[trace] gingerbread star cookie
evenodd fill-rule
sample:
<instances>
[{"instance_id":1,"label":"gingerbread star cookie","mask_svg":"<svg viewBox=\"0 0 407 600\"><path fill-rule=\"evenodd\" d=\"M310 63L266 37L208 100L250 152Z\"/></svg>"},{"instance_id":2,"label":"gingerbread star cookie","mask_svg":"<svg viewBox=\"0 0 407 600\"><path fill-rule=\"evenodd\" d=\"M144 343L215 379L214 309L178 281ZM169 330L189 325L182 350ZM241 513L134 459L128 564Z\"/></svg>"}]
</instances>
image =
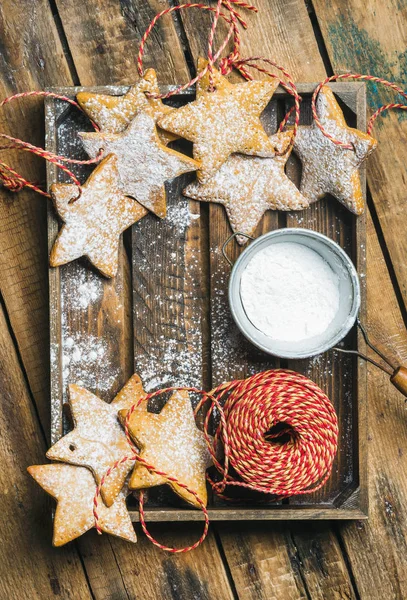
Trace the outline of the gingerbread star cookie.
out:
<instances>
[{"instance_id":1,"label":"gingerbread star cookie","mask_svg":"<svg viewBox=\"0 0 407 600\"><path fill-rule=\"evenodd\" d=\"M88 469L65 464L48 464L28 467L28 472L45 491L57 500L57 505L54 520L53 546L61 546L77 538L94 527L93 503L96 490L96 486L93 476ZM99 525L103 531L134 543L137 539L126 505L127 489L123 489L112 506L108 508L102 502L98 502Z\"/></svg>"},{"instance_id":2,"label":"gingerbread star cookie","mask_svg":"<svg viewBox=\"0 0 407 600\"><path fill-rule=\"evenodd\" d=\"M119 238L122 232L147 214L146 209L133 199L125 196L122 191L118 168L117 158L110 153L95 169L82 188L82 193L77 200L78 190L77 185L65 184L53 184L50 190L56 211L64 223L53 246L50 257L51 266L59 266L70 262L82 256L87 256L92 264L106 277L113 277L117 274L118 264Z\"/></svg>"},{"instance_id":3,"label":"gingerbread star cookie","mask_svg":"<svg viewBox=\"0 0 407 600\"><path fill-rule=\"evenodd\" d=\"M308 207L309 202L299 191L285 173L285 165L291 152L289 149L285 154L267 158L255 157L235 154L230 157L207 183L193 182L183 192L185 196L196 200L220 203L224 205L233 231L252 235L265 212L269 209L286 211L302 209ZM292 133L286 132L270 136L276 149L283 151L288 146ZM241 244L247 243L247 238L242 236L236 236L237 241Z\"/></svg>"},{"instance_id":4,"label":"gingerbread star cookie","mask_svg":"<svg viewBox=\"0 0 407 600\"><path fill-rule=\"evenodd\" d=\"M129 421L129 433L140 451L140 456L149 464L158 470L178 480L190 489L195 491L203 502L207 504L206 469L211 465L211 458L204 435L197 427L189 395L185 392L175 392L159 414L141 412L132 414ZM136 463L129 484L130 489L144 489L168 483L178 495L191 504L200 508L200 504L193 495L178 485L162 476L149 471L142 463ZM120 421L124 424L127 413L126 409L119 412Z\"/></svg>"},{"instance_id":5,"label":"gingerbread star cookie","mask_svg":"<svg viewBox=\"0 0 407 600\"><path fill-rule=\"evenodd\" d=\"M98 485L110 466L132 453L123 429L118 420L117 414L119 410L127 410L145 395L139 376L134 375L109 405L87 390L76 385L69 385L69 403L74 423L74 429L50 448L46 454L47 458L85 467L91 470ZM101 494L106 506L111 506L122 488L128 474L134 465L134 461L127 461L115 468L105 480L101 489ZM142 402L138 410L147 411L146 403Z\"/></svg>"},{"instance_id":6,"label":"gingerbread star cookie","mask_svg":"<svg viewBox=\"0 0 407 600\"><path fill-rule=\"evenodd\" d=\"M127 93L121 96L115 96L104 94L85 92L77 93L77 101L85 112L100 128L102 132L120 133L128 126L136 115L142 110L146 110L156 120L175 109L164 104L161 99L149 97L145 93L159 94L156 72L152 69L147 69L143 77L129 89ZM159 129L158 134L164 146L179 137Z\"/></svg>"},{"instance_id":7,"label":"gingerbread star cookie","mask_svg":"<svg viewBox=\"0 0 407 600\"><path fill-rule=\"evenodd\" d=\"M326 194L330 194L336 198L352 212L360 215L364 209L364 201L359 169L361 165L377 146L377 141L367 134L347 125L342 111L330 87L324 86L319 93L316 106L318 117L325 130L336 139L353 146L352 150L344 148L335 144L322 133L314 121L311 126L300 126L295 141L294 150L302 161L302 174L300 191L311 203L316 201Z\"/></svg>"},{"instance_id":8,"label":"gingerbread star cookie","mask_svg":"<svg viewBox=\"0 0 407 600\"><path fill-rule=\"evenodd\" d=\"M238 84L232 84L215 69L214 78L215 92L208 91L210 75L206 74L197 85L196 100L160 118L158 124L164 129L181 136L193 142L193 156L202 163L197 175L200 181L205 184L222 165L232 153L239 152L245 154L261 156L274 156L274 148L260 121L260 115L270 100L278 85L278 81L249 81ZM208 63L200 58L197 69L201 71Z\"/></svg>"},{"instance_id":9,"label":"gingerbread star cookie","mask_svg":"<svg viewBox=\"0 0 407 600\"><path fill-rule=\"evenodd\" d=\"M127 129L123 132L118 134L106 133L79 133L86 151L91 157L95 157L102 148L108 154L112 153L116 155L118 168L123 186L124 193L134 198L140 203L160 217L164 217L166 213L166 199L164 182L187 172L194 171L199 167L199 163L188 156L166 147L160 142L153 117L145 111L141 111L133 120Z\"/></svg>"}]
</instances>

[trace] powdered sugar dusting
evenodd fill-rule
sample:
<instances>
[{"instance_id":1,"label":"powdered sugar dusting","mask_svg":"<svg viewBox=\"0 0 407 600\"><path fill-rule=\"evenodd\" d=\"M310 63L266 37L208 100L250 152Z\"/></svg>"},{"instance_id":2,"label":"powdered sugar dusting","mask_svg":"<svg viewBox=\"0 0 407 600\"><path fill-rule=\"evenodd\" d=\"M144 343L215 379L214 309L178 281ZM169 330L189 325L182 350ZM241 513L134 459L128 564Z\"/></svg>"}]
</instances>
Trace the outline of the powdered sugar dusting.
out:
<instances>
[{"instance_id":1,"label":"powdered sugar dusting","mask_svg":"<svg viewBox=\"0 0 407 600\"><path fill-rule=\"evenodd\" d=\"M86 133L81 134L85 150L91 157L95 157L102 148L106 156L111 153L117 155L119 172L123 185L124 192L134 198L144 206L162 216L165 211L165 199L164 182L187 172L196 170L197 166L196 161L176 151L164 148L159 144L154 120L147 112L140 112L122 134Z\"/></svg>"},{"instance_id":2,"label":"powdered sugar dusting","mask_svg":"<svg viewBox=\"0 0 407 600\"><path fill-rule=\"evenodd\" d=\"M203 184L198 182L191 183L184 191L185 195L194 199L212 202L219 202L225 206L233 232L241 232L252 235L263 215L268 209L289 211L306 208L309 203L285 174L284 167L290 153L288 151L285 155L268 158L261 158L236 154L229 157L213 177ZM284 132L271 137L275 146L282 149L286 148L291 136L291 132ZM243 244L247 242L247 237L237 236L238 241Z\"/></svg>"},{"instance_id":3,"label":"powdered sugar dusting","mask_svg":"<svg viewBox=\"0 0 407 600\"><path fill-rule=\"evenodd\" d=\"M295 343L323 333L328 329L339 308L339 278L317 252L301 244L288 242L271 245L257 252L249 262L242 274L240 292L244 308L248 317L255 327L271 338Z\"/></svg>"},{"instance_id":4,"label":"powdered sugar dusting","mask_svg":"<svg viewBox=\"0 0 407 600\"><path fill-rule=\"evenodd\" d=\"M169 205L167 211L166 220L170 225L173 229L176 234L180 235L184 234L186 229L191 225L192 221L199 219L200 215L199 213L192 213L190 210L189 204L184 202Z\"/></svg>"},{"instance_id":5,"label":"powdered sugar dusting","mask_svg":"<svg viewBox=\"0 0 407 600\"><path fill-rule=\"evenodd\" d=\"M88 469L64 464L37 465L29 468L30 473L40 486L58 501L58 510L55 515L54 524L54 544L60 546L78 537L93 527L95 522L93 512L93 501L96 490L96 484L91 473ZM99 525L103 531L136 543L136 536L125 502L128 491L125 487L113 504L109 509L100 501L98 505Z\"/></svg>"},{"instance_id":6,"label":"powdered sugar dusting","mask_svg":"<svg viewBox=\"0 0 407 600\"><path fill-rule=\"evenodd\" d=\"M203 91L204 83L198 85L196 100L160 119L158 124L163 128L194 142L194 157L202 163L198 173L200 181L205 182L219 169L231 153L236 152L261 156L274 156L274 148L260 123L259 116L269 101L276 87L273 82L250 81L240 84L232 85L216 71L216 92Z\"/></svg>"},{"instance_id":7,"label":"powdered sugar dusting","mask_svg":"<svg viewBox=\"0 0 407 600\"><path fill-rule=\"evenodd\" d=\"M320 121L327 132L336 139L353 146L354 150L347 149L335 144L323 134L314 121L311 126L300 126L295 140L294 149L302 161L302 174L300 191L313 203L327 193L333 195L350 210L357 214L363 213L364 203L362 188L358 170L363 161L373 152L377 144L376 140L364 133L348 127L341 110L331 90L324 86L319 94L317 102L317 111Z\"/></svg>"},{"instance_id":8,"label":"powdered sugar dusting","mask_svg":"<svg viewBox=\"0 0 407 600\"><path fill-rule=\"evenodd\" d=\"M167 217L159 222L152 216L136 225L134 233L135 245L133 249L133 297L135 344L135 370L140 376L147 392L169 386L202 386L202 302L203 262L199 241L200 220L200 207L198 203L188 201L180 195L178 182L174 182L170 193Z\"/></svg>"}]
</instances>

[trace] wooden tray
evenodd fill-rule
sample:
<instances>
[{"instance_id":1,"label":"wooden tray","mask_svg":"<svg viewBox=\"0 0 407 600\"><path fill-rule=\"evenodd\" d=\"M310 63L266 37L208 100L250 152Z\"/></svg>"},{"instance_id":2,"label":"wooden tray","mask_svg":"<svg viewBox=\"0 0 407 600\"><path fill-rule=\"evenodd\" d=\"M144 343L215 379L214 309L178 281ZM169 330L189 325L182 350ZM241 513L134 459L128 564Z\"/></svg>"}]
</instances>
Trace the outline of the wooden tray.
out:
<instances>
[{"instance_id":1,"label":"wooden tray","mask_svg":"<svg viewBox=\"0 0 407 600\"><path fill-rule=\"evenodd\" d=\"M312 378L330 397L338 414L340 431L338 452L330 481L316 493L265 504L252 497L240 505L228 505L216 498L209 498L210 519L359 519L367 517L366 396L366 367L364 362L332 351L313 359L298 361L278 361L256 350L240 334L231 319L227 304L227 288L230 269L219 249L231 232L222 206L189 201L181 195L182 188L194 177L188 174L167 185L168 215L163 221L150 214L126 232L120 252L119 274L114 281L105 280L81 260L49 271L51 338L51 443L55 442L70 429L64 410L68 383L79 383L109 402L134 371L139 373L148 392L167 385L196 386L208 389L217 384L277 366L291 368ZM298 213L267 212L256 235L281 227L304 227L320 231L338 242L352 258L360 275L362 293L361 320L365 319L365 216L355 217L333 198L327 198ZM91 130L90 123L78 110L59 100L46 99L46 146L48 150L75 158L86 158L76 132ZM186 507L164 487L150 490L145 516L149 521L202 520L202 512ZM335 83L330 85L339 99L349 124L364 131L366 111L364 83ZM291 101L280 87L262 116L265 129L272 134ZM73 98L81 90L122 95L128 88L107 86L96 88L60 88L50 90ZM303 98L301 123L311 123L310 98L316 84L299 84L298 89ZM364 341L354 328L345 341L345 347L364 351ZM68 181L66 175L52 164L48 164L47 183ZM58 222L50 203L48 223L50 249L58 230ZM287 173L298 184L301 170L299 162L293 155L287 165ZM194 98L193 92L189 91L172 99L170 104L178 106ZM83 182L92 169L76 166L74 170ZM130 501L132 519L138 520L137 504ZM236 258L241 249L231 246L231 258ZM187 152L190 145L183 141L180 147Z\"/></svg>"}]
</instances>

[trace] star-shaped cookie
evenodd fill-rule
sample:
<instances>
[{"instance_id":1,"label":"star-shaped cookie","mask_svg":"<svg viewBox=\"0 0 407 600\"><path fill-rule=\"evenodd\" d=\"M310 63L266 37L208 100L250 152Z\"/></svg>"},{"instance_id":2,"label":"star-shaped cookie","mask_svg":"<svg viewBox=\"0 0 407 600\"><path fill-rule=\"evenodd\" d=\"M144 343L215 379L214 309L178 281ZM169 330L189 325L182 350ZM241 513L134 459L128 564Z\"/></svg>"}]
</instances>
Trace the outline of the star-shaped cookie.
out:
<instances>
[{"instance_id":1,"label":"star-shaped cookie","mask_svg":"<svg viewBox=\"0 0 407 600\"><path fill-rule=\"evenodd\" d=\"M335 144L322 133L314 121L311 126L300 126L295 140L294 150L302 161L302 174L300 191L311 203L316 201L326 194L330 194L336 198L352 212L360 215L364 209L364 201L359 169L361 165L377 146L377 141L367 134L347 125L342 111L331 89L324 85L318 95L316 107L319 119L325 130L337 140L353 145L353 150L343 148Z\"/></svg>"},{"instance_id":2,"label":"star-shaped cookie","mask_svg":"<svg viewBox=\"0 0 407 600\"><path fill-rule=\"evenodd\" d=\"M203 502L207 504L206 469L211 465L211 456L203 433L197 428L189 395L185 392L175 392L159 414L141 412L132 414L129 421L129 433L140 451L140 455L148 464L172 477L176 478L190 489L195 491ZM148 488L168 483L179 496L191 504L200 508L200 504L195 497L177 484L172 482L161 476L151 472L142 464L136 462L129 484L130 489L139 489ZM120 422L125 423L127 410L119 411Z\"/></svg>"},{"instance_id":3,"label":"star-shaped cookie","mask_svg":"<svg viewBox=\"0 0 407 600\"><path fill-rule=\"evenodd\" d=\"M209 83L208 73L201 79L197 86L196 100L162 117L158 123L162 128L187 139L193 142L193 156L202 163L197 175L201 182L206 183L222 165L232 153L239 152L245 154L261 156L274 156L274 148L260 121L260 115L270 100L278 84L278 80L266 81L249 81L233 85L215 69L214 71L215 92L208 91ZM202 70L208 62L200 59L198 63L198 71Z\"/></svg>"},{"instance_id":4,"label":"star-shaped cookie","mask_svg":"<svg viewBox=\"0 0 407 600\"><path fill-rule=\"evenodd\" d=\"M91 157L96 157L102 148L106 154L114 153L117 157L117 162L124 193L131 196L158 216L164 217L166 213L166 199L164 182L187 172L194 171L199 167L199 163L188 156L166 147L160 142L153 117L145 111L141 111L133 120L127 129L123 132L118 134L106 133L79 133L86 151Z\"/></svg>"},{"instance_id":5,"label":"star-shaped cookie","mask_svg":"<svg viewBox=\"0 0 407 600\"><path fill-rule=\"evenodd\" d=\"M104 94L85 92L77 93L77 101L85 112L100 128L102 132L121 133L141 110L145 110L156 120L175 109L164 104L161 100L147 96L145 92L159 94L156 72L152 69L147 69L143 77L135 84L131 86L127 93L121 96L115 96ZM158 134L162 143L166 145L179 137L159 129Z\"/></svg>"},{"instance_id":6,"label":"star-shaped cookie","mask_svg":"<svg viewBox=\"0 0 407 600\"><path fill-rule=\"evenodd\" d=\"M46 454L47 458L85 467L91 470L98 485L108 469L117 461L132 454L131 449L118 419L117 414L119 410L127 410L141 398L145 396L140 379L138 375L134 375L109 405L87 390L76 385L69 385L69 403L74 424L74 429L53 445ZM128 474L134 465L134 461L128 461L113 470L106 479L101 489L101 494L106 506L111 506L122 488ZM146 403L142 402L140 406L140 411L147 410Z\"/></svg>"},{"instance_id":7,"label":"star-shaped cookie","mask_svg":"<svg viewBox=\"0 0 407 600\"><path fill-rule=\"evenodd\" d=\"M146 209L133 199L125 196L122 190L119 175L117 158L110 153L95 169L82 188L82 192L79 198L75 199L79 193L76 185L66 184L53 184L50 190L56 211L64 223L53 246L50 257L50 266L59 266L70 262L82 256L87 256L92 264L106 277L114 277L117 272L118 264L119 239L122 232L147 214Z\"/></svg>"},{"instance_id":8,"label":"star-shaped cookie","mask_svg":"<svg viewBox=\"0 0 407 600\"><path fill-rule=\"evenodd\" d=\"M193 182L183 192L185 196L196 200L220 203L224 205L233 231L252 235L265 212L269 209L286 211L302 209L308 207L309 202L299 191L285 173L285 165L291 152L289 149L285 154L267 158L255 157L238 154L232 154L222 166L209 181L203 184L199 182ZM272 144L279 150L283 151L289 143L292 133L286 132L271 136ZM241 244L247 243L247 238L242 236L236 236L237 241Z\"/></svg>"},{"instance_id":9,"label":"star-shaped cookie","mask_svg":"<svg viewBox=\"0 0 407 600\"><path fill-rule=\"evenodd\" d=\"M57 505L54 520L53 546L61 546L77 538L94 527L93 502L96 490L96 486L93 476L88 469L65 464L48 464L28 467L28 472L45 491L57 500ZM102 531L135 543L137 539L126 505L126 497L129 491L125 488L120 493L113 505L108 509L102 502L98 503L99 524Z\"/></svg>"}]
</instances>

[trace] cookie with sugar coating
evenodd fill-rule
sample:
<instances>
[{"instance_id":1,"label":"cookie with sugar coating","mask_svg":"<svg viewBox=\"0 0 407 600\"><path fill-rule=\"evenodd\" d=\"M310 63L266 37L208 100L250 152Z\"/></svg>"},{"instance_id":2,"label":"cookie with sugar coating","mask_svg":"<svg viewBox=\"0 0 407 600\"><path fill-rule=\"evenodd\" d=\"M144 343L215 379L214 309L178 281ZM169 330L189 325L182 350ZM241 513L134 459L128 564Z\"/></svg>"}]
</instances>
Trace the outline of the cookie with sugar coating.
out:
<instances>
[{"instance_id":1,"label":"cookie with sugar coating","mask_svg":"<svg viewBox=\"0 0 407 600\"><path fill-rule=\"evenodd\" d=\"M206 470L212 463L211 457L204 434L197 428L193 410L188 393L183 391L178 391L173 394L159 414L143 412L133 412L129 418L128 429L131 437L136 445L140 450L140 457L155 469L177 480L195 492L205 505L207 505ZM197 508L202 508L195 496L175 482L150 470L143 464L136 462L129 483L130 489L138 490L168 483L180 497ZM119 413L120 420L124 424L126 420L128 411L122 409Z\"/></svg>"},{"instance_id":2,"label":"cookie with sugar coating","mask_svg":"<svg viewBox=\"0 0 407 600\"><path fill-rule=\"evenodd\" d=\"M28 467L28 472L45 491L57 500L57 505L54 520L53 546L61 546L77 538L95 526L95 520L93 512L93 503L96 490L96 484L91 472L83 467L54 463L56 464L36 465ZM126 506L127 489L123 489L111 507L107 507L100 501L97 508L99 519L99 525L103 531L134 543L137 539L131 519Z\"/></svg>"}]
</instances>

